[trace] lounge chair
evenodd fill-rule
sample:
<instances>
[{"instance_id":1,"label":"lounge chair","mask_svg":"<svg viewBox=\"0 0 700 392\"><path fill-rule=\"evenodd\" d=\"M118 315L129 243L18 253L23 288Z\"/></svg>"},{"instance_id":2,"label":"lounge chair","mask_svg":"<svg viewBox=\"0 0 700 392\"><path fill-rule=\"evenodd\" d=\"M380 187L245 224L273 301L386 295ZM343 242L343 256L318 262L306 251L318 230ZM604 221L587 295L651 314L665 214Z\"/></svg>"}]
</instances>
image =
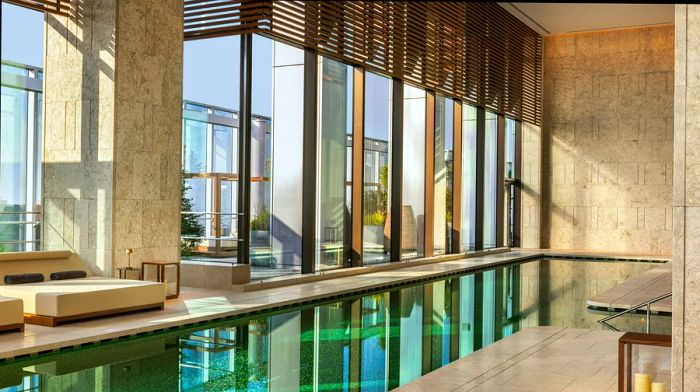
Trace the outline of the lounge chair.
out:
<instances>
[{"instance_id":1,"label":"lounge chair","mask_svg":"<svg viewBox=\"0 0 700 392\"><path fill-rule=\"evenodd\" d=\"M23 310L23 305L22 300L14 298L9 298L0 296L0 332L11 331L24 331Z\"/></svg>"},{"instance_id":2,"label":"lounge chair","mask_svg":"<svg viewBox=\"0 0 700 392\"><path fill-rule=\"evenodd\" d=\"M76 255L69 251L42 251L44 252L0 253L0 296L22 299L23 304L24 322L52 327L64 322L149 309L163 309L166 295L166 284L147 281L120 279L94 276L87 267ZM42 273L44 278L44 282L25 283L9 285L2 284L6 275L23 274ZM52 273L77 270L86 272L87 276L83 278L59 280L49 280Z\"/></svg>"}]
</instances>

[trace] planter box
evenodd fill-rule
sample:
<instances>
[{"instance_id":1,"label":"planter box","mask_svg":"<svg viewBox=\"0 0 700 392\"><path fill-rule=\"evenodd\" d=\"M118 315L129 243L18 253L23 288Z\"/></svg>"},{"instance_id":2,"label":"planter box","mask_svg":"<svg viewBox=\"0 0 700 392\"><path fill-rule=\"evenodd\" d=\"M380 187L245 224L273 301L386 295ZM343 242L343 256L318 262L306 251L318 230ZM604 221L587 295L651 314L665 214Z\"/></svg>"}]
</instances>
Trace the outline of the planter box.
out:
<instances>
[{"instance_id":1,"label":"planter box","mask_svg":"<svg viewBox=\"0 0 700 392\"><path fill-rule=\"evenodd\" d=\"M365 225L363 228L363 242L381 245L383 246L385 242L384 231L384 226L374 226Z\"/></svg>"}]
</instances>

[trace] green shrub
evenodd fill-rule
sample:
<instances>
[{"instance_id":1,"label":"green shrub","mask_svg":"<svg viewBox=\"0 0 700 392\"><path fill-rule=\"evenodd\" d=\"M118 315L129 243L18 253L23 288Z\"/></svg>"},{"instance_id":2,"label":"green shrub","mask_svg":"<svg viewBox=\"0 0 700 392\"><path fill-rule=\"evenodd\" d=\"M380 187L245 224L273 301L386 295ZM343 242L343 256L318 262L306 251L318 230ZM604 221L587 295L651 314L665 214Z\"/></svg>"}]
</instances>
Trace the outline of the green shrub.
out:
<instances>
[{"instance_id":1,"label":"green shrub","mask_svg":"<svg viewBox=\"0 0 700 392\"><path fill-rule=\"evenodd\" d=\"M251 230L258 231L270 231L270 212L266 206L263 206L257 215L252 218L251 223Z\"/></svg>"},{"instance_id":2,"label":"green shrub","mask_svg":"<svg viewBox=\"0 0 700 392\"><path fill-rule=\"evenodd\" d=\"M366 215L363 216L364 225L369 226L384 226L386 219L386 214L382 211L374 211L376 212Z\"/></svg>"},{"instance_id":3,"label":"green shrub","mask_svg":"<svg viewBox=\"0 0 700 392\"><path fill-rule=\"evenodd\" d=\"M205 228L199 219L199 216L191 214L181 214L181 235L199 237L204 236ZM185 196L187 191L192 187L187 186L185 182L184 173L181 179L181 212L191 212L193 207L192 200ZM197 244L200 241L196 239L182 239L180 245L181 251L181 255L186 256L190 255L193 249Z\"/></svg>"}]
</instances>

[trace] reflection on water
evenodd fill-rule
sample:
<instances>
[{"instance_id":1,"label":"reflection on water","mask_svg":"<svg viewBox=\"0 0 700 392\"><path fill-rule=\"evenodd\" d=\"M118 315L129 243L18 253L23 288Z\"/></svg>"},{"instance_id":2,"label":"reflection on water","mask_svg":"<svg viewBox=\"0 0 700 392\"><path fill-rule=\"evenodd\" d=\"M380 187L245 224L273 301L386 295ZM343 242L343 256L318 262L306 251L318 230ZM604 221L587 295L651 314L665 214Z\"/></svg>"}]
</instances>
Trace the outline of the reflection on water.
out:
<instances>
[{"instance_id":1,"label":"reflection on water","mask_svg":"<svg viewBox=\"0 0 700 392\"><path fill-rule=\"evenodd\" d=\"M384 391L397 387L527 327L545 325L601 329L597 322L604 315L587 310L584 300L652 267L649 263L625 263L542 260L504 267L469 275L311 306L218 324L207 329L193 329L11 362L0 366L0 388L4 391L320 391ZM620 321L616 326L624 330L636 330L645 323L638 315ZM654 332L663 333L670 328L670 317L657 317Z\"/></svg>"}]
</instances>

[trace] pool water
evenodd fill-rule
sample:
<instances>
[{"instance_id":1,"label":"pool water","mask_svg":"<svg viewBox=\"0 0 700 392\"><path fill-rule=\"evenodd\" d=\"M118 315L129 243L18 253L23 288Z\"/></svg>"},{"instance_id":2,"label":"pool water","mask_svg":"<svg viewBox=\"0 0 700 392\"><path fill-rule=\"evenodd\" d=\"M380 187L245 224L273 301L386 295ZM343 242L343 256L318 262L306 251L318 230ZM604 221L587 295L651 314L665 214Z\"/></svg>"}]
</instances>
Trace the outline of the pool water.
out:
<instances>
[{"instance_id":1,"label":"pool water","mask_svg":"<svg viewBox=\"0 0 700 392\"><path fill-rule=\"evenodd\" d=\"M601 329L597 322L605 313L587 310L586 299L654 266L650 263L538 260L456 277L400 287L387 291L359 295L200 326L5 362L0 367L0 391L349 391L386 391L407 383L427 373L527 327L546 325ZM644 325L644 319L635 315L617 320L620 330L634 330ZM653 333L667 333L670 329L670 316L652 319Z\"/></svg>"}]
</instances>

